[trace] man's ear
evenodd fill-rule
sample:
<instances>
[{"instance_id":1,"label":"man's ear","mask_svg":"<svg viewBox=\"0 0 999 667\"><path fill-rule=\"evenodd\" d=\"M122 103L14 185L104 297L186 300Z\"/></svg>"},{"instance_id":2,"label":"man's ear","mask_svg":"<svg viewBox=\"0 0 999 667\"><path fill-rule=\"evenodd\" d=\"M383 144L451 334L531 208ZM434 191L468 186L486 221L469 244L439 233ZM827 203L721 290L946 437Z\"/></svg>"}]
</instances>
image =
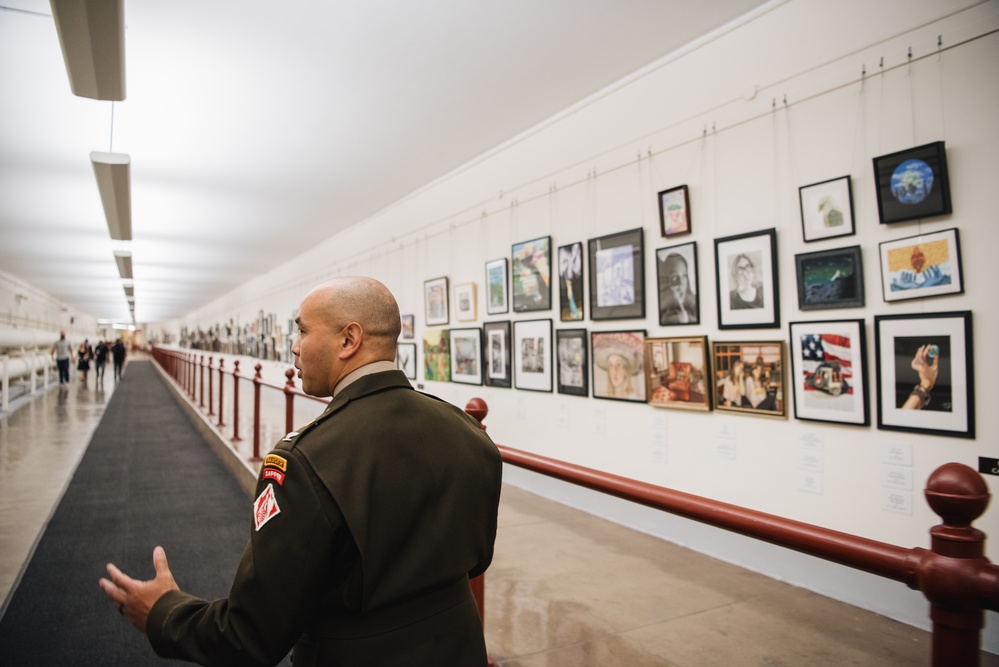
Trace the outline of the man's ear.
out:
<instances>
[{"instance_id":1,"label":"man's ear","mask_svg":"<svg viewBox=\"0 0 999 667\"><path fill-rule=\"evenodd\" d=\"M351 357L359 351L363 337L363 331L358 323L352 322L344 328L343 333L344 336L342 348L339 352L339 356L345 359Z\"/></svg>"}]
</instances>

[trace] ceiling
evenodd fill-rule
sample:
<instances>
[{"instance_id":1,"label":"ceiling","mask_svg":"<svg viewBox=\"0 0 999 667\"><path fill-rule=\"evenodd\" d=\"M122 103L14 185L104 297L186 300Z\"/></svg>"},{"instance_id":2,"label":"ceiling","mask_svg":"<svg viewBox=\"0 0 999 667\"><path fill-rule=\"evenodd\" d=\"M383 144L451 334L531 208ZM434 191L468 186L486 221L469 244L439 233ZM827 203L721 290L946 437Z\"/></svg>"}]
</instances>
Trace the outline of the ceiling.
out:
<instances>
[{"instance_id":1,"label":"ceiling","mask_svg":"<svg viewBox=\"0 0 999 667\"><path fill-rule=\"evenodd\" d=\"M182 317L616 81L763 4L762 0L475 0L298 0L286 4L251 0L125 0L126 100L112 103L73 96L47 0L0 0L0 269L78 311L102 320L126 323L132 320L114 257L115 250L132 250L136 323L154 323ZM128 245L110 238L89 157L92 150L130 154L133 241Z\"/></svg>"}]
</instances>

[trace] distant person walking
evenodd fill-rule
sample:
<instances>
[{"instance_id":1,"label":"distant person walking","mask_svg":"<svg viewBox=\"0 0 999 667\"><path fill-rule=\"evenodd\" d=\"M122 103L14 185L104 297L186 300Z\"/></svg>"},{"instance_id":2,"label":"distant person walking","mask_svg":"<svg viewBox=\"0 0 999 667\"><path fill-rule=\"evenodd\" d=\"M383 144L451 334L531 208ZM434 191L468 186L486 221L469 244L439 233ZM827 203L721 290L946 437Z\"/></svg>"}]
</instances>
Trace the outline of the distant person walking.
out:
<instances>
[{"instance_id":1,"label":"distant person walking","mask_svg":"<svg viewBox=\"0 0 999 667\"><path fill-rule=\"evenodd\" d=\"M107 361L109 350L109 346L108 341L100 340L94 349L95 381L99 381L104 379L104 369Z\"/></svg>"},{"instance_id":2,"label":"distant person walking","mask_svg":"<svg viewBox=\"0 0 999 667\"><path fill-rule=\"evenodd\" d=\"M60 331L60 337L54 344L51 353L52 357L56 359L59 375L60 386L69 382L69 372L71 357L71 346L66 337L65 331Z\"/></svg>"},{"instance_id":3,"label":"distant person walking","mask_svg":"<svg viewBox=\"0 0 999 667\"><path fill-rule=\"evenodd\" d=\"M90 364L93 354L88 340L85 340L80 346L77 353L78 357L77 370L81 372L81 381L86 384L88 375L90 368Z\"/></svg>"},{"instance_id":4,"label":"distant person walking","mask_svg":"<svg viewBox=\"0 0 999 667\"><path fill-rule=\"evenodd\" d=\"M126 355L126 347L120 338L118 338L111 348L114 370L114 378L115 382L120 380Z\"/></svg>"}]
</instances>

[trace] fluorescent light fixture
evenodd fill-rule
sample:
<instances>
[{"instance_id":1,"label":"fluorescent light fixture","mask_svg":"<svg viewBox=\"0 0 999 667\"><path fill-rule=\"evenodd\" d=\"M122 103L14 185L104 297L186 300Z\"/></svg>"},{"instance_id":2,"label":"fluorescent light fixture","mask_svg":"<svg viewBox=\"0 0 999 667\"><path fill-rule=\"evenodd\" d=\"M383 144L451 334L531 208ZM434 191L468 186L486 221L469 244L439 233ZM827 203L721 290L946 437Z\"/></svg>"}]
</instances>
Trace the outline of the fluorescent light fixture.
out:
<instances>
[{"instance_id":1,"label":"fluorescent light fixture","mask_svg":"<svg viewBox=\"0 0 999 667\"><path fill-rule=\"evenodd\" d=\"M133 279L132 268L132 257L130 251L115 251L114 253L116 261L121 278L131 280Z\"/></svg>"},{"instance_id":2,"label":"fluorescent light fixture","mask_svg":"<svg viewBox=\"0 0 999 667\"><path fill-rule=\"evenodd\" d=\"M125 100L124 27L124 0L49 0L73 95L99 100L120 101Z\"/></svg>"},{"instance_id":3,"label":"fluorescent light fixture","mask_svg":"<svg viewBox=\"0 0 999 667\"><path fill-rule=\"evenodd\" d=\"M130 194L130 158L128 154L102 152L91 152L90 157L93 167L111 238L115 240L132 240Z\"/></svg>"}]
</instances>

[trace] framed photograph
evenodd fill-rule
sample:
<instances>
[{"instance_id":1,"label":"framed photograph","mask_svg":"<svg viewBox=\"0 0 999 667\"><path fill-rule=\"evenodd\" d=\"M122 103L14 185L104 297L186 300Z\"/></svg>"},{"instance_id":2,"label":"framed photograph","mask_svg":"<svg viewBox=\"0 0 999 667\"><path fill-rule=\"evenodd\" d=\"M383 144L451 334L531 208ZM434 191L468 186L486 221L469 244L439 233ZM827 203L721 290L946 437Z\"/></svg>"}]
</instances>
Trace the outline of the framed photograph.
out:
<instances>
[{"instance_id":1,"label":"framed photograph","mask_svg":"<svg viewBox=\"0 0 999 667\"><path fill-rule=\"evenodd\" d=\"M456 321L475 321L477 318L476 287L475 283L456 284L454 289L455 303Z\"/></svg>"},{"instance_id":2,"label":"framed photograph","mask_svg":"<svg viewBox=\"0 0 999 667\"><path fill-rule=\"evenodd\" d=\"M646 335L646 330L632 330L628 331L591 332L591 355L592 363L593 397L601 398L646 403L646 389L644 377L644 342Z\"/></svg>"},{"instance_id":3,"label":"framed photograph","mask_svg":"<svg viewBox=\"0 0 999 667\"><path fill-rule=\"evenodd\" d=\"M951 294L958 294L964 292L958 232L957 228L880 243L880 249L883 295L886 302Z\"/></svg>"},{"instance_id":4,"label":"framed photograph","mask_svg":"<svg viewBox=\"0 0 999 667\"><path fill-rule=\"evenodd\" d=\"M687 184L658 192L658 198L661 227L661 237L666 238L671 238L675 236L692 232L691 224L689 197Z\"/></svg>"},{"instance_id":5,"label":"framed photograph","mask_svg":"<svg viewBox=\"0 0 999 667\"><path fill-rule=\"evenodd\" d=\"M645 317L644 285L644 245L643 230L639 228L589 240L589 265L590 311L592 320L640 319Z\"/></svg>"},{"instance_id":6,"label":"framed photograph","mask_svg":"<svg viewBox=\"0 0 999 667\"><path fill-rule=\"evenodd\" d=\"M836 321L794 322L790 324L789 354L791 359L795 417L799 419L866 426L870 425L866 360L866 342L864 319Z\"/></svg>"},{"instance_id":7,"label":"framed photograph","mask_svg":"<svg viewBox=\"0 0 999 667\"><path fill-rule=\"evenodd\" d=\"M589 395L588 368L588 345L586 329L561 329L556 331L556 348L558 368L558 378L557 385L559 393L585 397Z\"/></svg>"},{"instance_id":8,"label":"framed photograph","mask_svg":"<svg viewBox=\"0 0 999 667\"><path fill-rule=\"evenodd\" d=\"M877 365L878 428L882 429L975 439L975 425L972 330L972 315L970 311L875 316L875 338Z\"/></svg>"},{"instance_id":9,"label":"framed photograph","mask_svg":"<svg viewBox=\"0 0 999 667\"><path fill-rule=\"evenodd\" d=\"M483 354L485 361L484 381L486 386L508 388L512 387L511 362L511 326L509 320L499 322L488 322L484 324Z\"/></svg>"},{"instance_id":10,"label":"framed photograph","mask_svg":"<svg viewBox=\"0 0 999 667\"><path fill-rule=\"evenodd\" d=\"M581 241L558 248L558 263L560 306L560 318L562 322L575 321L580 321L584 319L583 297L583 249Z\"/></svg>"},{"instance_id":11,"label":"framed photograph","mask_svg":"<svg viewBox=\"0 0 999 667\"><path fill-rule=\"evenodd\" d=\"M714 243L719 324L719 329L780 328L779 301L777 297L778 271L776 256L776 229L771 229L716 239Z\"/></svg>"},{"instance_id":12,"label":"framed photograph","mask_svg":"<svg viewBox=\"0 0 999 667\"><path fill-rule=\"evenodd\" d=\"M514 338L514 378L516 388L534 391L552 392L552 319L515 321L513 326Z\"/></svg>"},{"instance_id":13,"label":"framed photograph","mask_svg":"<svg viewBox=\"0 0 999 667\"><path fill-rule=\"evenodd\" d=\"M856 234L853 212L851 178L847 176L799 187L799 198L804 242L809 242Z\"/></svg>"},{"instance_id":14,"label":"framed photograph","mask_svg":"<svg viewBox=\"0 0 999 667\"><path fill-rule=\"evenodd\" d=\"M413 339L415 336L415 316L412 314L401 315L401 325L402 323L401 336L404 339Z\"/></svg>"},{"instance_id":15,"label":"framed photograph","mask_svg":"<svg viewBox=\"0 0 999 667\"><path fill-rule=\"evenodd\" d=\"M416 359L417 353L417 348L415 343L397 343L396 366L404 372L409 379L414 380L417 378L417 363Z\"/></svg>"},{"instance_id":16,"label":"framed photograph","mask_svg":"<svg viewBox=\"0 0 999 667\"><path fill-rule=\"evenodd\" d=\"M491 315L509 312L508 295L509 291L508 278L508 261L505 257L487 262L485 266L487 301L487 314Z\"/></svg>"},{"instance_id":17,"label":"framed photograph","mask_svg":"<svg viewBox=\"0 0 999 667\"><path fill-rule=\"evenodd\" d=\"M457 383L483 385L482 362L482 330L478 328L449 329L449 347L451 354L451 381Z\"/></svg>"},{"instance_id":18,"label":"framed photograph","mask_svg":"<svg viewBox=\"0 0 999 667\"><path fill-rule=\"evenodd\" d=\"M424 331L423 341L424 380L429 381L450 382L450 364L449 341L446 329L432 329Z\"/></svg>"},{"instance_id":19,"label":"framed photograph","mask_svg":"<svg viewBox=\"0 0 999 667\"><path fill-rule=\"evenodd\" d=\"M551 251L551 237L548 236L512 245L512 256L513 312L525 312L547 310L551 309L551 287L550 283Z\"/></svg>"},{"instance_id":20,"label":"framed photograph","mask_svg":"<svg viewBox=\"0 0 999 667\"><path fill-rule=\"evenodd\" d=\"M712 358L715 404L717 410L784 419L787 413L783 379L784 359L784 341L712 342Z\"/></svg>"},{"instance_id":21,"label":"framed photograph","mask_svg":"<svg viewBox=\"0 0 999 667\"><path fill-rule=\"evenodd\" d=\"M861 255L861 249L860 245L830 250L795 255L798 300L799 310L815 310L860 307L865 306L865 293Z\"/></svg>"},{"instance_id":22,"label":"framed photograph","mask_svg":"<svg viewBox=\"0 0 999 667\"><path fill-rule=\"evenodd\" d=\"M445 325L449 323L449 308L448 277L442 277L429 280L424 282L426 316L425 321L427 326Z\"/></svg>"},{"instance_id":23,"label":"framed photograph","mask_svg":"<svg viewBox=\"0 0 999 667\"><path fill-rule=\"evenodd\" d=\"M656 265L659 300L659 323L664 326L671 325L700 324L699 298L696 242L690 242L685 244L656 250Z\"/></svg>"},{"instance_id":24,"label":"framed photograph","mask_svg":"<svg viewBox=\"0 0 999 667\"><path fill-rule=\"evenodd\" d=\"M645 377L649 404L655 407L707 411L711 410L711 375L706 336L679 338L648 338L645 342Z\"/></svg>"},{"instance_id":25,"label":"framed photograph","mask_svg":"<svg viewBox=\"0 0 999 667\"><path fill-rule=\"evenodd\" d=\"M951 213L952 209L945 146L943 140L874 158L873 162L879 217L882 224L898 222Z\"/></svg>"}]
</instances>

